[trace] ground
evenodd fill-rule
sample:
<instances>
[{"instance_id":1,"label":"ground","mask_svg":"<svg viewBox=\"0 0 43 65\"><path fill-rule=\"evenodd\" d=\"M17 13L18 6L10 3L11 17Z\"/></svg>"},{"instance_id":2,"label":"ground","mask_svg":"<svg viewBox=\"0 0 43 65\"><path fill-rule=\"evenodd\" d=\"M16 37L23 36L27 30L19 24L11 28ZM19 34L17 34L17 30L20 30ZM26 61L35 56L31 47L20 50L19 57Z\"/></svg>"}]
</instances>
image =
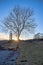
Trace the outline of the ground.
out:
<instances>
[{"instance_id":1,"label":"ground","mask_svg":"<svg viewBox=\"0 0 43 65\"><path fill-rule=\"evenodd\" d=\"M3 62L5 61L5 63L9 64L10 65L12 64L12 65L15 65L15 63L14 62L16 61L16 65L43 65L43 40L27 40L27 41L20 41L18 46L19 46L19 54L18 51L14 51L14 48L15 47L14 44L17 45L17 44L14 43L12 44L12 43L11 44L8 43L7 45L5 41L5 44L2 43L2 44L0 44L1 46L4 46L6 48L6 46L7 46L7 49L9 48L13 48L12 52L11 50L10 51L9 50L4 50L4 51L0 50L0 62L2 63ZM0 65L2 65L0 64ZM19 56L19 57L18 56ZM13 63L13 64L12 63ZM5 65L5 64L4 65Z\"/></svg>"},{"instance_id":2,"label":"ground","mask_svg":"<svg viewBox=\"0 0 43 65\"><path fill-rule=\"evenodd\" d=\"M18 65L43 65L43 40L29 40L31 41L26 41L21 43L19 46L21 50L20 53L20 55L16 62L17 62Z\"/></svg>"},{"instance_id":3,"label":"ground","mask_svg":"<svg viewBox=\"0 0 43 65\"><path fill-rule=\"evenodd\" d=\"M16 61L20 54L20 52L19 51L15 49L17 45L18 44L15 44L11 42L8 42L7 39L5 43L5 39L4 41L0 41L0 65L16 65Z\"/></svg>"},{"instance_id":4,"label":"ground","mask_svg":"<svg viewBox=\"0 0 43 65\"><path fill-rule=\"evenodd\" d=\"M5 50L1 50L0 53L0 65L15 65L16 63L16 59L18 58L19 54L19 52L17 51L13 51Z\"/></svg>"}]
</instances>

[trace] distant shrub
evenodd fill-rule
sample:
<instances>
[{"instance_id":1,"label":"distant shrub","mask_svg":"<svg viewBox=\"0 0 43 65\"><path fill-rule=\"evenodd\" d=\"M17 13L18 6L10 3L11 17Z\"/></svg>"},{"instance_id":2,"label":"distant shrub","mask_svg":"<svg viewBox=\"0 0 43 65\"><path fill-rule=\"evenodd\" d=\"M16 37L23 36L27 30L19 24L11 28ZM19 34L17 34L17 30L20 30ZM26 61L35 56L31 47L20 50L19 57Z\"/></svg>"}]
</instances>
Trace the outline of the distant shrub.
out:
<instances>
[{"instance_id":1,"label":"distant shrub","mask_svg":"<svg viewBox=\"0 0 43 65\"><path fill-rule=\"evenodd\" d=\"M34 35L34 39L43 39L43 33L38 33Z\"/></svg>"}]
</instances>

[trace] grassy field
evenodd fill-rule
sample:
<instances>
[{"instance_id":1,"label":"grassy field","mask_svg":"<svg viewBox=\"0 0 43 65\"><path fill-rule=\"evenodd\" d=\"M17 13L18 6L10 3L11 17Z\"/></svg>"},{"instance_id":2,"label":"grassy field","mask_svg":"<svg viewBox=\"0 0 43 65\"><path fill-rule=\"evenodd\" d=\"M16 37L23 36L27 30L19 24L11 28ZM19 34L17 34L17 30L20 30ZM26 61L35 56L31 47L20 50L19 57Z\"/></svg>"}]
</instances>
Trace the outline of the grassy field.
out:
<instances>
[{"instance_id":1,"label":"grassy field","mask_svg":"<svg viewBox=\"0 0 43 65\"><path fill-rule=\"evenodd\" d=\"M20 55L18 59L16 60L17 64L18 65L43 65L43 40L28 40L26 41L20 41L19 43L19 47ZM9 48L13 50L14 49L17 47L17 43L15 42L11 43L13 42L5 41L0 41L0 45L6 49L10 49ZM4 42L4 43L3 44L3 42Z\"/></svg>"},{"instance_id":2,"label":"grassy field","mask_svg":"<svg viewBox=\"0 0 43 65\"><path fill-rule=\"evenodd\" d=\"M43 65L43 40L29 40L31 41L26 41L22 42L19 44L20 50L20 55L18 59L17 60L17 64L20 65Z\"/></svg>"}]
</instances>

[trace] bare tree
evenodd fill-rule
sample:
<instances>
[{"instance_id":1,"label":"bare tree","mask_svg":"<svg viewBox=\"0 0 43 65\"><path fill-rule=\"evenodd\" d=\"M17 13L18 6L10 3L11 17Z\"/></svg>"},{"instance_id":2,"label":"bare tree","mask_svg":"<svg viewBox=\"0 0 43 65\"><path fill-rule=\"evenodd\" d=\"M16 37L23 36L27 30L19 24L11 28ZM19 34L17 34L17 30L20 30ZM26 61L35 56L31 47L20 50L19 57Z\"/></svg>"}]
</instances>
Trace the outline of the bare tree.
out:
<instances>
[{"instance_id":1,"label":"bare tree","mask_svg":"<svg viewBox=\"0 0 43 65\"><path fill-rule=\"evenodd\" d=\"M9 16L5 19L4 24L8 30L12 31L12 33L14 33L17 35L18 41L21 34L22 31L25 30L30 31L28 32L33 33L34 30L36 26L34 22L33 15L33 10L32 10L28 8L22 8L18 6L16 8L15 6L12 12L11 12Z\"/></svg>"},{"instance_id":2,"label":"bare tree","mask_svg":"<svg viewBox=\"0 0 43 65\"><path fill-rule=\"evenodd\" d=\"M43 39L43 33L38 33L34 35L34 39Z\"/></svg>"},{"instance_id":3,"label":"bare tree","mask_svg":"<svg viewBox=\"0 0 43 65\"><path fill-rule=\"evenodd\" d=\"M34 35L34 39L40 39L40 33L38 33Z\"/></svg>"},{"instance_id":4,"label":"bare tree","mask_svg":"<svg viewBox=\"0 0 43 65\"><path fill-rule=\"evenodd\" d=\"M12 25L9 21L8 18L5 18L5 19L3 23L4 25L2 27L4 32L8 33L9 31L9 40L12 40L12 34L13 30ZM9 19L10 19L10 18L9 17Z\"/></svg>"}]
</instances>

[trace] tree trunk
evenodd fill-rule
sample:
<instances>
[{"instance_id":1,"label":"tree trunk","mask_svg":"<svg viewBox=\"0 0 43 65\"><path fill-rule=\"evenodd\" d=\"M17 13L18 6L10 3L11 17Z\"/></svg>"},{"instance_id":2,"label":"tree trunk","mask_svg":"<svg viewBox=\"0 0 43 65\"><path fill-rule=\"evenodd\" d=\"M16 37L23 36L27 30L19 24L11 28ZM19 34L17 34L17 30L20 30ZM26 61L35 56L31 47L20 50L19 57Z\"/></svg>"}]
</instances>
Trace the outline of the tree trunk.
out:
<instances>
[{"instance_id":1,"label":"tree trunk","mask_svg":"<svg viewBox=\"0 0 43 65\"><path fill-rule=\"evenodd\" d=\"M10 32L9 37L9 38L12 42L12 32Z\"/></svg>"},{"instance_id":2,"label":"tree trunk","mask_svg":"<svg viewBox=\"0 0 43 65\"><path fill-rule=\"evenodd\" d=\"M20 35L18 30L18 32L17 39L19 43L19 39Z\"/></svg>"},{"instance_id":3,"label":"tree trunk","mask_svg":"<svg viewBox=\"0 0 43 65\"><path fill-rule=\"evenodd\" d=\"M19 42L19 34L17 38L18 40Z\"/></svg>"}]
</instances>

